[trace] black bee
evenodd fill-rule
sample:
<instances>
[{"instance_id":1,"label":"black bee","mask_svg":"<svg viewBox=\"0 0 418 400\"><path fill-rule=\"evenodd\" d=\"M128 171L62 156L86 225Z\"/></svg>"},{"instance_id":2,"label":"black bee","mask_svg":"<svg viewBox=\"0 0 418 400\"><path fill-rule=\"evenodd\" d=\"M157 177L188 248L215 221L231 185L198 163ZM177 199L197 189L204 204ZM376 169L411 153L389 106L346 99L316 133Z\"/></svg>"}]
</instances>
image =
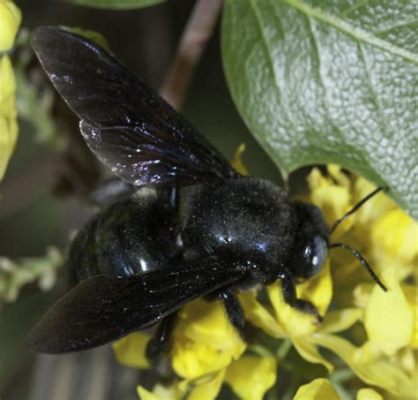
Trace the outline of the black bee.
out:
<instances>
[{"instance_id":1,"label":"black bee","mask_svg":"<svg viewBox=\"0 0 418 400\"><path fill-rule=\"evenodd\" d=\"M357 256L378 284L385 289L358 252L343 243L330 244L329 235L339 222L358 208L377 191L368 196L329 230L319 209L313 205L292 201L284 190L267 180L240 176L220 153L215 149L180 115L152 90L141 83L115 57L85 38L60 28L43 27L37 29L32 36L32 45L45 71L57 90L80 119L80 130L91 151L124 182L121 195L90 221L77 235L71 246L68 263L72 275L77 284L46 313L29 335L28 342L32 349L46 353L61 353L87 349L113 341L135 330L147 328L161 321L155 337L150 343L147 353L151 356L167 348L176 311L186 303L201 296L222 300L231 323L244 339L248 339L250 330L235 292L281 280L285 302L299 310L320 317L314 305L296 297L295 284L320 273L330 247L344 247Z\"/></svg>"}]
</instances>

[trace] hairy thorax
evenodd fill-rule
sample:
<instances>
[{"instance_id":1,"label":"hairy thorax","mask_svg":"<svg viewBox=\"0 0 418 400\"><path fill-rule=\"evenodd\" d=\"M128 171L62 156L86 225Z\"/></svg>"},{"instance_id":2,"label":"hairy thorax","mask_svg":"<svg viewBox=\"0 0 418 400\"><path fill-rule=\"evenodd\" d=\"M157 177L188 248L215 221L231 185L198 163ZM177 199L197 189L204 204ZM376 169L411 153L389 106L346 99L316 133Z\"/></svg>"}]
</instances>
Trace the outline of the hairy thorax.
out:
<instances>
[{"instance_id":1,"label":"hairy thorax","mask_svg":"<svg viewBox=\"0 0 418 400\"><path fill-rule=\"evenodd\" d=\"M291 248L295 232L293 228L296 217L287 196L284 191L269 181L252 178L243 178L226 181L222 183L195 187L190 195L183 197L180 213L183 223L182 238L187 257L196 258L212 254L227 254L234 259L252 262L264 262L278 264L285 263L285 258Z\"/></svg>"}]
</instances>

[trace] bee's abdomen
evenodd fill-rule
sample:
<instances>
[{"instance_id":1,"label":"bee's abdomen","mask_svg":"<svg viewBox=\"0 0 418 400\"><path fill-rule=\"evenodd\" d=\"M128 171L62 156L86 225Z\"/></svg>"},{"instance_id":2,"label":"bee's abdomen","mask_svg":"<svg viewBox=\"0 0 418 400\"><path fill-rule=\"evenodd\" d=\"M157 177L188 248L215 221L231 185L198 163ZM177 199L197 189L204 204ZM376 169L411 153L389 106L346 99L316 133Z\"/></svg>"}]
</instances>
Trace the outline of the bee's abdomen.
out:
<instances>
[{"instance_id":1,"label":"bee's abdomen","mask_svg":"<svg viewBox=\"0 0 418 400\"><path fill-rule=\"evenodd\" d=\"M155 192L149 193L145 192L134 198L116 203L100 213L83 228L76 236L70 248L69 259L69 269L74 283L88 278L95 275L102 275L128 277L136 274L140 274L162 268L179 252L176 242L178 231L178 225L175 211L169 202L163 197L158 197Z\"/></svg>"}]
</instances>

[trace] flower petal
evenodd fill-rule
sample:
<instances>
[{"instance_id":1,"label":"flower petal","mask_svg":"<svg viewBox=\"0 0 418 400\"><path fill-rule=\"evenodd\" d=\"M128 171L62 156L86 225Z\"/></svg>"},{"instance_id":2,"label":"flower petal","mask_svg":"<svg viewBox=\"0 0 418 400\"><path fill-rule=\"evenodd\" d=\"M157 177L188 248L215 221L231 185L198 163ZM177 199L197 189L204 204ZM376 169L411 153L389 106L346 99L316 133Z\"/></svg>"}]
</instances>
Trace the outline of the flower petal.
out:
<instances>
[{"instance_id":1,"label":"flower petal","mask_svg":"<svg viewBox=\"0 0 418 400\"><path fill-rule=\"evenodd\" d=\"M257 300L253 293L246 292L239 295L240 302L244 310L246 319L256 326L260 328L267 333L267 334L276 338L282 338L287 336L284 330L280 324L276 321L268 310L260 303Z\"/></svg>"},{"instance_id":2,"label":"flower petal","mask_svg":"<svg viewBox=\"0 0 418 400\"><path fill-rule=\"evenodd\" d=\"M174 338L172 352L172 365L176 373L180 376L187 379L194 379L220 370L224 368L233 360L238 358L244 351L246 346L230 323L220 302L208 302L201 300L197 300L187 305L179 312L179 319L174 334Z\"/></svg>"},{"instance_id":3,"label":"flower petal","mask_svg":"<svg viewBox=\"0 0 418 400\"><path fill-rule=\"evenodd\" d=\"M176 339L174 342L171 361L172 361L172 367L179 376L186 379L195 379L221 370L227 367L233 360L238 358L246 348L243 346L236 351L222 351L209 345L188 340Z\"/></svg>"},{"instance_id":4,"label":"flower petal","mask_svg":"<svg viewBox=\"0 0 418 400\"><path fill-rule=\"evenodd\" d=\"M418 288L414 286L410 285L403 285L402 288L412 312L414 318L413 333L410 344L413 348L418 349Z\"/></svg>"},{"instance_id":5,"label":"flower petal","mask_svg":"<svg viewBox=\"0 0 418 400\"><path fill-rule=\"evenodd\" d=\"M314 380L307 384L300 386L296 394L293 399L294 400L340 400L340 397L335 389L327 379L319 378Z\"/></svg>"},{"instance_id":6,"label":"flower petal","mask_svg":"<svg viewBox=\"0 0 418 400\"><path fill-rule=\"evenodd\" d=\"M353 371L358 377L368 384L377 386L386 390L393 394L403 397L408 397L417 392L412 380L407 375L403 373L397 365L393 365L391 362L376 358L369 354L365 355L362 354L362 349L354 346L345 339L332 335L316 333L311 337L317 345L327 348L337 354Z\"/></svg>"},{"instance_id":7,"label":"flower petal","mask_svg":"<svg viewBox=\"0 0 418 400\"><path fill-rule=\"evenodd\" d=\"M318 325L315 317L299 311L287 304L284 300L281 286L277 282L267 288L268 296L275 312L277 321L278 321L285 331L287 336L292 337L299 337L308 335L316 330Z\"/></svg>"},{"instance_id":8,"label":"flower petal","mask_svg":"<svg viewBox=\"0 0 418 400\"><path fill-rule=\"evenodd\" d=\"M10 1L6 1L2 0L0 3L0 52L6 51L12 47L17 31L21 21L21 13L18 7L14 3Z\"/></svg>"},{"instance_id":9,"label":"flower petal","mask_svg":"<svg viewBox=\"0 0 418 400\"><path fill-rule=\"evenodd\" d=\"M393 355L400 349L408 345L413 337L414 325L414 317L413 312L397 280L395 272L388 269L384 276L389 289L388 292L383 292L380 287L375 286L371 294L368 305L365 311L365 328L367 332L370 343L386 355Z\"/></svg>"},{"instance_id":10,"label":"flower petal","mask_svg":"<svg viewBox=\"0 0 418 400\"><path fill-rule=\"evenodd\" d=\"M317 330L319 326L314 316L299 311L287 304L284 300L281 287L277 282L267 288L268 295L276 315L277 320L289 336L293 338L308 335ZM318 309L321 314L324 315L332 296L332 284L329 265L328 261L322 273L316 277L309 280L301 284L297 288L297 297L312 302Z\"/></svg>"},{"instance_id":11,"label":"flower petal","mask_svg":"<svg viewBox=\"0 0 418 400\"><path fill-rule=\"evenodd\" d=\"M364 229L369 229L372 222L385 213L396 207L395 203L388 196L383 193L378 194L364 204L354 215L356 221L354 225L355 228L365 228L361 229L364 233ZM355 181L353 194L354 198L353 203L355 204L376 189L376 186L361 177L357 177Z\"/></svg>"},{"instance_id":12,"label":"flower petal","mask_svg":"<svg viewBox=\"0 0 418 400\"><path fill-rule=\"evenodd\" d=\"M355 323L363 317L363 311L359 309L353 308L348 308L340 310L328 312L319 330L323 333L333 333L343 331L351 327Z\"/></svg>"},{"instance_id":13,"label":"flower petal","mask_svg":"<svg viewBox=\"0 0 418 400\"><path fill-rule=\"evenodd\" d=\"M3 176L7 165L15 146L18 131L17 124L15 102L15 81L12 66L10 60L7 56L3 56L0 60L0 180Z\"/></svg>"},{"instance_id":14,"label":"flower petal","mask_svg":"<svg viewBox=\"0 0 418 400\"><path fill-rule=\"evenodd\" d=\"M328 164L327 166L327 170L329 174L335 181L338 185L343 187L347 189L351 189L351 181L348 175L342 171L342 167L336 164Z\"/></svg>"},{"instance_id":15,"label":"flower petal","mask_svg":"<svg viewBox=\"0 0 418 400\"><path fill-rule=\"evenodd\" d=\"M368 388L363 388L358 391L357 394L356 400L383 400L383 398L379 393L372 389Z\"/></svg>"},{"instance_id":16,"label":"flower petal","mask_svg":"<svg viewBox=\"0 0 418 400\"><path fill-rule=\"evenodd\" d=\"M412 263L418 257L418 224L400 208L396 208L384 214L373 224L371 232L372 248L375 253L374 255L376 259L384 261L388 256L396 259L400 258L403 263Z\"/></svg>"},{"instance_id":17,"label":"flower petal","mask_svg":"<svg viewBox=\"0 0 418 400\"><path fill-rule=\"evenodd\" d=\"M359 308L362 309L366 309L367 306L369 302L371 294L375 286L375 284L365 283L361 283L356 286L353 293L354 301L354 305Z\"/></svg>"},{"instance_id":18,"label":"flower petal","mask_svg":"<svg viewBox=\"0 0 418 400\"><path fill-rule=\"evenodd\" d=\"M209 302L199 299L188 304L180 311L179 320L177 326L176 332L189 339L197 342L207 344L220 350L227 351L234 349L243 347L243 343L239 335L232 326L225 312L223 304L218 301Z\"/></svg>"},{"instance_id":19,"label":"flower petal","mask_svg":"<svg viewBox=\"0 0 418 400\"><path fill-rule=\"evenodd\" d=\"M349 188L336 183L331 179L323 175L319 169L313 168L307 179L310 190L309 201L319 207L322 211L328 225L330 225L348 211L352 207L351 200L351 194ZM353 224L353 219L348 219L341 224L337 232L346 232ZM334 175L337 175L337 171L333 170Z\"/></svg>"},{"instance_id":20,"label":"flower petal","mask_svg":"<svg viewBox=\"0 0 418 400\"><path fill-rule=\"evenodd\" d=\"M323 357L319 352L317 347L315 343L311 342L308 338L292 338L292 342L295 348L302 357L309 362L314 363L322 364L328 371L330 374L334 370L334 366Z\"/></svg>"},{"instance_id":21,"label":"flower petal","mask_svg":"<svg viewBox=\"0 0 418 400\"><path fill-rule=\"evenodd\" d=\"M135 332L113 343L112 345L116 358L119 363L129 367L140 368L150 368L149 362L145 354L147 344L150 339L150 335L142 332Z\"/></svg>"},{"instance_id":22,"label":"flower petal","mask_svg":"<svg viewBox=\"0 0 418 400\"><path fill-rule=\"evenodd\" d=\"M247 167L244 164L242 160L242 156L246 149L246 145L243 143L241 143L234 153L234 157L231 161L230 163L235 170L239 173L244 176L248 176L249 174Z\"/></svg>"},{"instance_id":23,"label":"flower petal","mask_svg":"<svg viewBox=\"0 0 418 400\"><path fill-rule=\"evenodd\" d=\"M313 303L318 309L321 315L325 315L331 301L333 292L332 280L330 270L330 264L329 259L325 264L321 273L315 277L308 280L304 282L297 286L297 293L298 297L309 301Z\"/></svg>"},{"instance_id":24,"label":"flower petal","mask_svg":"<svg viewBox=\"0 0 418 400\"><path fill-rule=\"evenodd\" d=\"M158 384L153 388L152 392L148 390L141 386L137 386L137 392L140 400L180 400L184 397L185 391L180 389L179 390L179 385L173 384L169 386L165 386Z\"/></svg>"},{"instance_id":25,"label":"flower petal","mask_svg":"<svg viewBox=\"0 0 418 400\"><path fill-rule=\"evenodd\" d=\"M249 400L259 400L263 399L264 395L273 385L276 381L277 375L277 361L272 357L243 356L238 360L232 363L227 369L225 378L226 382L230 385L234 392L240 399Z\"/></svg>"},{"instance_id":26,"label":"flower petal","mask_svg":"<svg viewBox=\"0 0 418 400\"><path fill-rule=\"evenodd\" d=\"M188 396L186 400L214 400L218 395L220 391L224 378L225 372L221 371L212 378L201 383L193 387Z\"/></svg>"},{"instance_id":27,"label":"flower petal","mask_svg":"<svg viewBox=\"0 0 418 400\"><path fill-rule=\"evenodd\" d=\"M140 400L162 400L162 399L158 397L158 396L141 386L137 386L137 392Z\"/></svg>"}]
</instances>

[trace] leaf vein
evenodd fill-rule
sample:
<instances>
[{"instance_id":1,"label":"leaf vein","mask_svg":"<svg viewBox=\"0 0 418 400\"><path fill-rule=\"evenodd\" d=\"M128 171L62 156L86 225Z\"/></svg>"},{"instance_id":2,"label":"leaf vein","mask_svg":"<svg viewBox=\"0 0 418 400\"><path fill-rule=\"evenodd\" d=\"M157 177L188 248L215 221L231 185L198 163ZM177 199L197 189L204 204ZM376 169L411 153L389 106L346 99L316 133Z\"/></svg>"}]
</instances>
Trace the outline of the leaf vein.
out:
<instances>
[{"instance_id":1,"label":"leaf vein","mask_svg":"<svg viewBox=\"0 0 418 400\"><path fill-rule=\"evenodd\" d=\"M418 64L418 55L399 47L379 38L368 32L360 28L356 28L334 15L331 15L318 8L312 7L298 0L279 0L281 1L289 6L294 8L305 14L310 16L352 37L357 41L366 43L390 53L398 56L408 61Z\"/></svg>"},{"instance_id":2,"label":"leaf vein","mask_svg":"<svg viewBox=\"0 0 418 400\"><path fill-rule=\"evenodd\" d=\"M329 91L325 82L323 70L323 63L321 57L320 42L317 37L313 28L312 19L310 16L307 16L308 25L309 29L309 33L314 49L315 56L317 60L318 66L318 72L317 74L318 80L323 90L323 102L328 124L332 129L335 135L339 136L342 142L344 142L344 136L340 129L336 125L332 119L329 100L330 100Z\"/></svg>"},{"instance_id":3,"label":"leaf vein","mask_svg":"<svg viewBox=\"0 0 418 400\"><path fill-rule=\"evenodd\" d=\"M341 12L340 15L340 16L344 16L350 14L350 13L359 9L365 6L369 3L370 0L359 0L359 1Z\"/></svg>"},{"instance_id":4,"label":"leaf vein","mask_svg":"<svg viewBox=\"0 0 418 400\"><path fill-rule=\"evenodd\" d=\"M378 115L377 122L382 132L383 133L387 133L387 128L389 128L390 124L383 112L383 107L373 87L372 81L371 70L363 47L361 43L358 44L360 58L364 65L364 69L366 73L367 77L366 83L373 103L375 106L376 111Z\"/></svg>"},{"instance_id":5,"label":"leaf vein","mask_svg":"<svg viewBox=\"0 0 418 400\"><path fill-rule=\"evenodd\" d=\"M407 21L403 21L397 24L395 24L387 28L379 30L373 31L373 34L376 35L382 35L397 29L403 28L411 25L418 24L418 19L412 19L414 20Z\"/></svg>"},{"instance_id":6,"label":"leaf vein","mask_svg":"<svg viewBox=\"0 0 418 400\"><path fill-rule=\"evenodd\" d=\"M248 0L251 7L253 9L256 20L257 28L259 32L261 39L262 44L267 57L267 63L270 70L274 78L275 86L278 91L280 98L281 96L281 90L280 85L277 79L277 76L275 72L274 63L272 56L272 53L262 27L262 22L256 5L254 5L253 0Z\"/></svg>"}]
</instances>

